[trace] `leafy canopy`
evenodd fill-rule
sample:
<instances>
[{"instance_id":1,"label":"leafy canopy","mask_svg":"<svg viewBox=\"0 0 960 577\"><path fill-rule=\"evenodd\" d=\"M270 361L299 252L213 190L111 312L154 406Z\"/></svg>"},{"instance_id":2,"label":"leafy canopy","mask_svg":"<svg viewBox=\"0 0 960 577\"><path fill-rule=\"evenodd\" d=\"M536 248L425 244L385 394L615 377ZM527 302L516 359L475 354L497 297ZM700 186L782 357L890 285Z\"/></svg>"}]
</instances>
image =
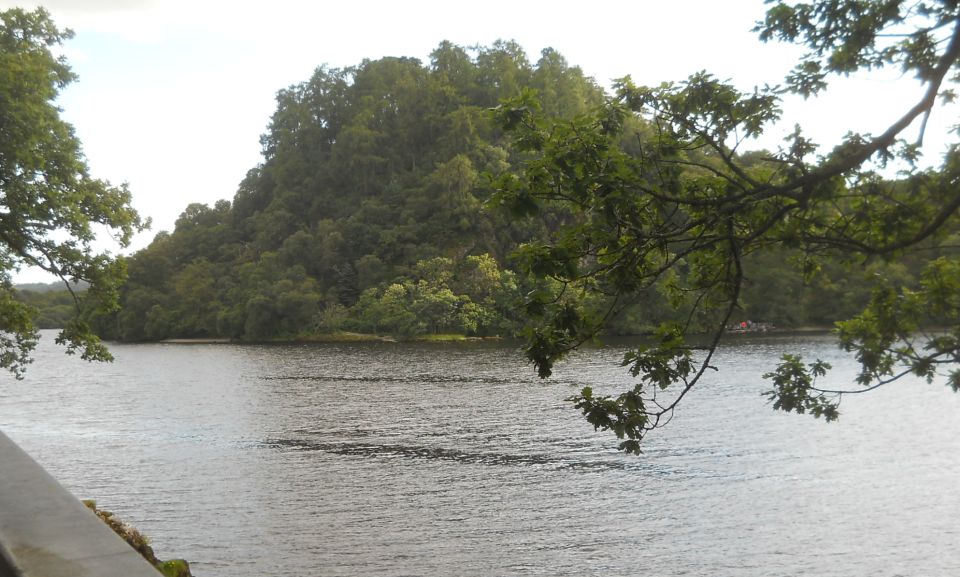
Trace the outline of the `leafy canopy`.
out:
<instances>
[{"instance_id":1,"label":"leafy canopy","mask_svg":"<svg viewBox=\"0 0 960 577\"><path fill-rule=\"evenodd\" d=\"M406 336L453 332L483 336L512 334L516 316L512 302L525 281L509 272L507 256L520 240L537 237L548 221L517 223L504 214L481 210L493 191L485 175L513 171L514 151L488 111L502 99L525 89L536 90L547 116L572 117L602 103L605 95L595 82L553 50L545 49L534 63L514 42L498 41L491 46L466 48L442 41L426 63L412 58L386 57L341 69L318 67L307 80L277 92L277 107L262 139L264 161L250 170L231 201L188 205L170 233L158 233L149 247L128 258L129 277L121 296L122 311L100 317L96 324L104 337L133 341L183 337L240 339L250 341L309 338L338 331L387 332ZM437 266L422 268L423 263L449 262L449 271Z\"/></svg>"},{"instance_id":2,"label":"leafy canopy","mask_svg":"<svg viewBox=\"0 0 960 577\"><path fill-rule=\"evenodd\" d=\"M36 344L37 335L29 307L13 299L11 273L25 266L35 266L52 273L68 283L90 282L84 297L77 297L78 313L61 332L58 340L70 353L79 352L84 359L108 359L110 355L88 327L81 314L94 309L106 310L116 307L118 286L124 275L124 265L106 253L97 252L93 246L98 230L105 226L120 245L127 246L133 234L144 226L136 212L130 207L130 193L125 185L117 187L91 177L73 128L60 118L60 109L54 104L59 91L76 79L63 57L54 56L53 49L72 36L71 30L59 31L43 8L29 12L18 8L0 12L0 366L20 377L29 361L29 353Z\"/></svg>"},{"instance_id":3,"label":"leafy canopy","mask_svg":"<svg viewBox=\"0 0 960 577\"><path fill-rule=\"evenodd\" d=\"M525 270L549 282L528 296L528 355L543 376L549 375L556 360L597 335L626 308L656 292L683 315L658 327L651 344L628 353L623 362L638 380L633 388L614 396L600 396L587 387L571 400L595 427L616 433L622 450L638 453L645 434L667 422L680 402L707 373L727 326L740 319L743 290L752 282L743 263L752 255L773 249L793 250L804 274L813 279L828 258L863 263L875 259L896 259L922 249L941 257L931 261L918 287L897 287L879 280L869 306L858 317L838 324L840 344L860 361L859 389L825 390L816 383L829 367L820 360L806 366L799 357L785 356L781 366L766 376L774 386L767 394L776 408L835 420L840 397L882 385L910 373L932 379L940 367L948 368L950 385L960 389L960 371L951 368L960 358L960 266L943 241L957 231L957 210L960 205L960 152L954 142L937 169L918 169L923 130L939 99L950 101L960 76L960 10L956 1L827 0L797 3L774 2L755 30L763 40L795 41L809 49L783 84L745 93L703 71L682 82L642 88L626 77L617 84L615 97L595 113L568 122L546 119L529 93L497 108L499 122L530 155L523 176L502 175L495 202L523 216L561 207L571 213L567 224L545 241L527 243L516 254ZM923 83L922 97L878 135L852 133L825 155L797 128L776 153L741 153L741 146L780 118L781 97L788 92L811 97L826 89L831 75L894 66ZM893 162L906 167L895 181L885 178L879 170ZM919 122L921 139L904 141L905 129ZM947 332L927 335L923 328L936 325Z\"/></svg>"}]
</instances>

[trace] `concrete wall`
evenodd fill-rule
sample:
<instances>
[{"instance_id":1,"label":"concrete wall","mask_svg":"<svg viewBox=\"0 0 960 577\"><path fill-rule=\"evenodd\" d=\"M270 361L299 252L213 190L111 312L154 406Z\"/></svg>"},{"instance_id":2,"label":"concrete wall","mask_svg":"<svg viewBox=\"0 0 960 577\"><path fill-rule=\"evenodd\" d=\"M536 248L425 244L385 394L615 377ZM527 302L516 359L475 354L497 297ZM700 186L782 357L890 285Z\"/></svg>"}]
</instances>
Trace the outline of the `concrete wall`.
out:
<instances>
[{"instance_id":1,"label":"concrete wall","mask_svg":"<svg viewBox=\"0 0 960 577\"><path fill-rule=\"evenodd\" d=\"M0 432L0 577L158 577L159 573L154 568L4 434Z\"/></svg>"}]
</instances>

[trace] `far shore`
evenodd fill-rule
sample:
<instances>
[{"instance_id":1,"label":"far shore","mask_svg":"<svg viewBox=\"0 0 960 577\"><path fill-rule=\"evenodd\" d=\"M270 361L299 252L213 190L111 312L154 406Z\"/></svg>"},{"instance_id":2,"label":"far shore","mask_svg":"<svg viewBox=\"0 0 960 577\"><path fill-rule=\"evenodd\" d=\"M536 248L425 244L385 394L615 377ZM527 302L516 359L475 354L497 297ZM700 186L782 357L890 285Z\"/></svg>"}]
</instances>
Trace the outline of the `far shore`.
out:
<instances>
[{"instance_id":1,"label":"far shore","mask_svg":"<svg viewBox=\"0 0 960 577\"><path fill-rule=\"evenodd\" d=\"M300 335L295 337L258 341L251 341L235 340L224 338L177 338L165 339L155 342L163 344L256 344L275 343L279 344L290 343L338 343L361 342L472 342L502 340L504 337L475 337L459 334L432 334L407 337L347 332Z\"/></svg>"},{"instance_id":2,"label":"far shore","mask_svg":"<svg viewBox=\"0 0 960 577\"><path fill-rule=\"evenodd\" d=\"M285 344L308 343L345 343L368 342L431 342L438 343L461 342L485 342L503 340L510 340L510 337L478 337L459 334L433 334L412 336L383 335L340 331L333 333L322 333L299 335L295 337L274 339L259 341L248 341L223 338L171 338L153 342L164 344L182 344L186 345L207 344ZM772 336L796 333L829 333L836 327L824 326L803 326L786 328L769 328L762 330L727 330L726 335ZM609 335L600 339L644 338L651 335Z\"/></svg>"},{"instance_id":3,"label":"far shore","mask_svg":"<svg viewBox=\"0 0 960 577\"><path fill-rule=\"evenodd\" d=\"M233 342L229 339L217 338L175 338L171 339L164 339L156 342L164 344L225 344Z\"/></svg>"}]
</instances>

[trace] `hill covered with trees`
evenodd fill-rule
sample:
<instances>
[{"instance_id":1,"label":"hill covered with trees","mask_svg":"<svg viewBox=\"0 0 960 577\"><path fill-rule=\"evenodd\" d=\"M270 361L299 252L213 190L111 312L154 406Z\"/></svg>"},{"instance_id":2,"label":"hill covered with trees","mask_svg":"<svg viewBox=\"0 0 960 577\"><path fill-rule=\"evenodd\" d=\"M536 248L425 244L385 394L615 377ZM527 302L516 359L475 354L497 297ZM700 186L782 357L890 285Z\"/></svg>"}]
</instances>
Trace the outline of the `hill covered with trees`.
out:
<instances>
[{"instance_id":1,"label":"hill covered with trees","mask_svg":"<svg viewBox=\"0 0 960 577\"><path fill-rule=\"evenodd\" d=\"M263 163L251 169L231 202L187 206L171 232L159 232L151 245L128 260L129 276L118 315L98 321L103 335L128 341L174 337L222 337L253 340L292 337L319 330L349 329L409 334L444 331L500 335L509 330L509 313L519 282L505 267L508 255L519 242L544 233L548 220L518 222L482 207L492 193L488 176L513 170L517 155L495 124L488 109L522 90L536 90L545 112L559 118L576 116L602 103L605 95L595 82L548 48L534 64L514 42L499 42L490 47L467 49L444 42L434 51L428 64L409 58L386 58L343 69L318 68L308 81L278 92L276 111L262 139Z\"/></svg>"},{"instance_id":2,"label":"hill covered with trees","mask_svg":"<svg viewBox=\"0 0 960 577\"><path fill-rule=\"evenodd\" d=\"M150 246L128 259L128 276L119 311L91 319L103 337L131 341L171 338L289 339L342 330L403 335L454 333L473 335L513 335L522 323L524 297L551 282L517 273L510 256L524 243L549 237L573 222L575 211L559 203L522 217L495 204L496 180L520 172L531 153L506 135L492 111L504 99L526 93L539 114L559 122L581 118L601 107L609 98L593 79L549 48L533 63L516 43L500 41L489 47L462 48L445 41L432 53L428 64L412 58L385 58L342 69L318 68L309 80L278 92L277 108L262 139L263 162L250 170L231 201L187 206L171 232L159 232ZM869 299L869 285L858 280L876 271L863 267L808 284L790 261L792 256L781 251L752 255L747 261L749 281L744 288L742 317L787 326L826 324L858 310ZM644 332L678 315L664 287L653 287L607 323L606 331L624 334ZM629 154L651 132L640 117L627 117L620 145ZM599 292L584 301L601 301Z\"/></svg>"}]
</instances>

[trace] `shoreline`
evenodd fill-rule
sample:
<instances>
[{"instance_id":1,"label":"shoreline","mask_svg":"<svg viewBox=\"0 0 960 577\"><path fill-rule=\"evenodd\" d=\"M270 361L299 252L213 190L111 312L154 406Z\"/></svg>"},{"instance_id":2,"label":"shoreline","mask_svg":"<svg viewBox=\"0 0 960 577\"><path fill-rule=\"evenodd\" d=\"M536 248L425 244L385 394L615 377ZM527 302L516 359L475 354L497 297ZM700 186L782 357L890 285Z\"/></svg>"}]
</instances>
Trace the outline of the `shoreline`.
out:
<instances>
[{"instance_id":1,"label":"shoreline","mask_svg":"<svg viewBox=\"0 0 960 577\"><path fill-rule=\"evenodd\" d=\"M409 337L347 332L336 332L338 333L302 335L297 337L255 341L236 340L225 338L173 338L156 341L141 341L145 343L188 345L231 344L237 345L270 344L344 343L372 342L393 343L442 343L485 342L518 340L518 337L503 337L499 336L479 337L454 334L421 335ZM781 328L730 330L725 331L723 335L740 336L781 336L795 334L832 333L836 327L818 326L804 326L792 328ZM648 338L650 334L639 334L635 335L604 335L600 339L621 339Z\"/></svg>"},{"instance_id":2,"label":"shoreline","mask_svg":"<svg viewBox=\"0 0 960 577\"><path fill-rule=\"evenodd\" d=\"M347 332L336 332L338 333L301 335L297 337L255 341L236 340L225 338L173 338L154 341L141 341L147 343L188 345L203 344L286 344L309 343L342 343L365 342L426 342L437 343L460 342L485 342L503 340L507 341L508 337L493 336L489 337L477 337L458 334L439 334L423 335L408 337Z\"/></svg>"}]
</instances>

